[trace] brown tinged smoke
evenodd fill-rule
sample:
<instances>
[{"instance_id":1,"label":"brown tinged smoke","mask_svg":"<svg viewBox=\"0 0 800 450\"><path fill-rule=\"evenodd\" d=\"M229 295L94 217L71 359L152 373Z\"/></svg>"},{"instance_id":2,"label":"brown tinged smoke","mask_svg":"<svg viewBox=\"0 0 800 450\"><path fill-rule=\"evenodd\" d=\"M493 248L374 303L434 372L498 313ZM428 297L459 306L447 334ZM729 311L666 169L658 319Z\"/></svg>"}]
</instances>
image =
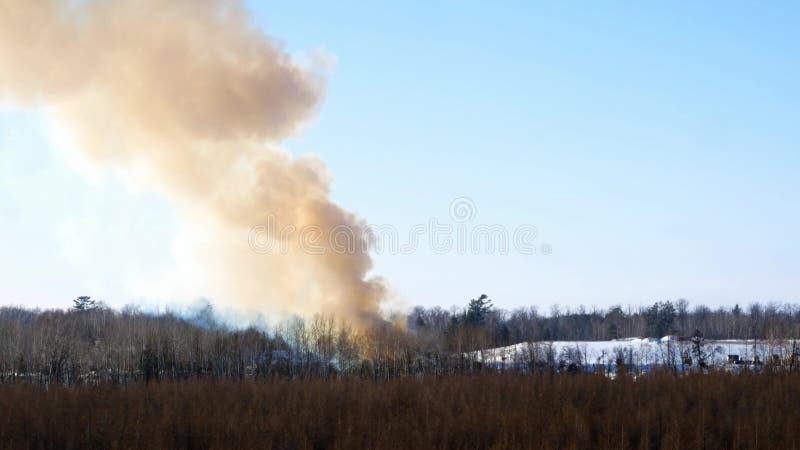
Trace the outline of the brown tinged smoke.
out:
<instances>
[{"instance_id":1,"label":"brown tinged smoke","mask_svg":"<svg viewBox=\"0 0 800 450\"><path fill-rule=\"evenodd\" d=\"M298 65L279 45L254 27L239 1L211 0L59 1L0 0L0 96L26 105L44 105L60 122L68 125L83 155L90 161L123 170L128 178L146 183L176 203L187 229L181 239L186 253L178 259L194 263L195 269L184 269L184 284L213 298L244 309L304 313L328 310L356 320L374 316L385 291L380 280L366 278L372 262L366 252L337 252L325 237L318 242L324 254L308 254L296 239L288 241L288 252L254 253L248 244L248 233L252 226L272 220L276 230L317 226L325 236L338 227L347 227L354 236L362 236L363 224L329 199L329 176L322 162L313 156L293 159L277 145L312 117L324 91L324 80L318 71ZM359 238L358 248L365 247L364 238Z\"/></svg>"}]
</instances>

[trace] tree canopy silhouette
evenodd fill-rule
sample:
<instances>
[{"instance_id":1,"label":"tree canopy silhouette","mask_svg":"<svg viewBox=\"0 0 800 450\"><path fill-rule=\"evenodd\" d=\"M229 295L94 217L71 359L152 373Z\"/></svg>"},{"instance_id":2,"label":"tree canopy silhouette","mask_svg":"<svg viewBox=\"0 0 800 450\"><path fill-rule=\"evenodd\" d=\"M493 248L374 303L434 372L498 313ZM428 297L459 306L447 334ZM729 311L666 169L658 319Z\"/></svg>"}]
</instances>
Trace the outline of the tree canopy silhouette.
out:
<instances>
[{"instance_id":1,"label":"tree canopy silhouette","mask_svg":"<svg viewBox=\"0 0 800 450\"><path fill-rule=\"evenodd\" d=\"M80 296L73 300L73 310L80 312L88 311L97 308L96 301L89 296Z\"/></svg>"}]
</instances>

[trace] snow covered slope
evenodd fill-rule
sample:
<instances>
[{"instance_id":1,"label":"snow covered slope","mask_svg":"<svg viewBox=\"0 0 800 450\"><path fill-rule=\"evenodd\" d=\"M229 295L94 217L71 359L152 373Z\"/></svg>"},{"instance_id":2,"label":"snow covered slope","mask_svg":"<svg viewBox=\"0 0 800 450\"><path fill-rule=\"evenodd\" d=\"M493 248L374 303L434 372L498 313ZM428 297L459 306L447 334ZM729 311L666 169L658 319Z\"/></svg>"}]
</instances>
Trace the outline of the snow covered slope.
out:
<instances>
[{"instance_id":1,"label":"snow covered slope","mask_svg":"<svg viewBox=\"0 0 800 450\"><path fill-rule=\"evenodd\" d=\"M606 341L561 341L522 343L509 346L484 350L471 354L476 360L503 366L514 367L523 364L541 363L568 364L575 363L587 368L597 367L601 365L611 368L620 357L625 363L644 369L660 365L669 365L675 367L686 367L684 356L690 357L696 366L698 358L690 340L679 340L674 336L666 336L662 338L631 338ZM774 355L784 362L793 352L793 341L715 340L702 342L701 351L709 366L718 367L725 365L729 359L729 355L736 355L741 361L752 361L755 354L761 362L771 361Z\"/></svg>"}]
</instances>

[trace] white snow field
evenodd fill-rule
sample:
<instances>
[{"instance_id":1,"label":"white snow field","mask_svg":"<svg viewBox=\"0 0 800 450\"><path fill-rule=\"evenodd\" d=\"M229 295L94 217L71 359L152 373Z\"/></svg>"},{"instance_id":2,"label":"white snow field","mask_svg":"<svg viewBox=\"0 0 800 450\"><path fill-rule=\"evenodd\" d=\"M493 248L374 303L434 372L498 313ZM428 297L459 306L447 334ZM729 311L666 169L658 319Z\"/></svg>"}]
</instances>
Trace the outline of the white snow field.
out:
<instances>
[{"instance_id":1,"label":"white snow field","mask_svg":"<svg viewBox=\"0 0 800 450\"><path fill-rule=\"evenodd\" d=\"M679 339L675 336L666 336L662 338L629 338L606 341L561 341L524 343L474 352L471 356L477 360L503 368L509 368L550 361L555 364L577 364L588 370L594 370L602 366L611 372L615 371L616 361L619 357L628 365L645 371L658 366L668 366L681 370L697 367L698 363L697 353L691 340ZM758 362L784 362L800 349L800 344L793 341L741 340L707 340L702 342L701 350L708 366L714 368L726 367L733 368L750 365L756 356ZM691 363L684 358L687 356L692 359ZM733 363L737 358L741 363Z\"/></svg>"}]
</instances>

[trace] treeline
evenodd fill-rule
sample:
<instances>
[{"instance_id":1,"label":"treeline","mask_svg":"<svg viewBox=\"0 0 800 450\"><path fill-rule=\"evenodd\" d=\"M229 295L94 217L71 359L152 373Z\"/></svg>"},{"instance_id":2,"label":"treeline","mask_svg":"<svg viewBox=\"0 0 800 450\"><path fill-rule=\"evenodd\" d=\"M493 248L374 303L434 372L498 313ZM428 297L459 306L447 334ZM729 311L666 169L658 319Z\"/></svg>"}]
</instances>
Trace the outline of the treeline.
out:
<instances>
[{"instance_id":1,"label":"treeline","mask_svg":"<svg viewBox=\"0 0 800 450\"><path fill-rule=\"evenodd\" d=\"M666 335L693 336L699 331L708 339L751 339L772 340L797 338L800 333L800 304L767 304L753 303L744 307L738 305L713 309L703 305L690 306L687 300L661 301L648 306L632 307L613 306L607 309L588 309L583 307L559 309L556 305L544 313L533 307L505 311L487 307L476 299L465 309L454 308L446 310L439 307L427 308L417 306L407 317L408 326L413 332L430 340L444 342L448 348L473 347L483 348L503 346L525 342L607 340L628 337L662 337ZM470 333L470 338L480 342L465 342L465 332Z\"/></svg>"},{"instance_id":2,"label":"treeline","mask_svg":"<svg viewBox=\"0 0 800 450\"><path fill-rule=\"evenodd\" d=\"M703 375L676 376L663 371L636 379L625 375L614 380L591 374L559 376L543 373L525 377L510 375L409 379L384 382L344 380L339 382L270 380L262 382L200 381L142 383L121 387L107 385L95 388L52 386L46 390L30 385L0 386L0 448L263 448L268 449L443 448L592 448L596 449L689 448L791 449L800 447L800 410L795 403L800 396L800 377L796 373L732 374L719 372Z\"/></svg>"},{"instance_id":3,"label":"treeline","mask_svg":"<svg viewBox=\"0 0 800 450\"><path fill-rule=\"evenodd\" d=\"M796 338L800 317L797 308L751 305L745 311L737 307L712 311L700 306L690 309L685 302L660 302L647 308L632 309L612 308L606 311L554 311L542 316L534 309L505 312L494 308L489 297L481 296L460 310L414 308L404 324L386 322L355 328L330 316L317 316L308 320L292 319L267 329L251 327L246 329L228 328L219 324L209 308L189 318L169 313L153 315L131 308L116 311L93 303L88 297L79 297L71 309L42 311L8 307L0 308L0 383L87 385L107 383L126 384L138 381L202 379L343 379L382 380L410 377L434 377L512 370L523 373L582 369L588 361L577 349L564 349L558 354L552 346L535 344L500 366L481 350L524 342L545 342L555 340L601 340L625 336L659 336L672 333L706 338L749 338L754 335L774 342ZM789 366L794 371L796 350L792 346ZM625 364L631 365L634 357L629 354Z\"/></svg>"},{"instance_id":4,"label":"treeline","mask_svg":"<svg viewBox=\"0 0 800 450\"><path fill-rule=\"evenodd\" d=\"M0 307L0 383L21 383L79 385L90 385L107 383L124 384L141 381L201 379L319 379L346 378L384 380L420 375L443 376L480 370L480 364L470 355L423 348L420 341L413 333L387 322L368 327L354 328L329 316L317 316L309 320L293 319L267 330L254 328L228 329L207 316L185 318L170 313L150 315L133 308L116 311L102 307L91 306L67 310L32 311L20 308Z\"/></svg>"}]
</instances>

